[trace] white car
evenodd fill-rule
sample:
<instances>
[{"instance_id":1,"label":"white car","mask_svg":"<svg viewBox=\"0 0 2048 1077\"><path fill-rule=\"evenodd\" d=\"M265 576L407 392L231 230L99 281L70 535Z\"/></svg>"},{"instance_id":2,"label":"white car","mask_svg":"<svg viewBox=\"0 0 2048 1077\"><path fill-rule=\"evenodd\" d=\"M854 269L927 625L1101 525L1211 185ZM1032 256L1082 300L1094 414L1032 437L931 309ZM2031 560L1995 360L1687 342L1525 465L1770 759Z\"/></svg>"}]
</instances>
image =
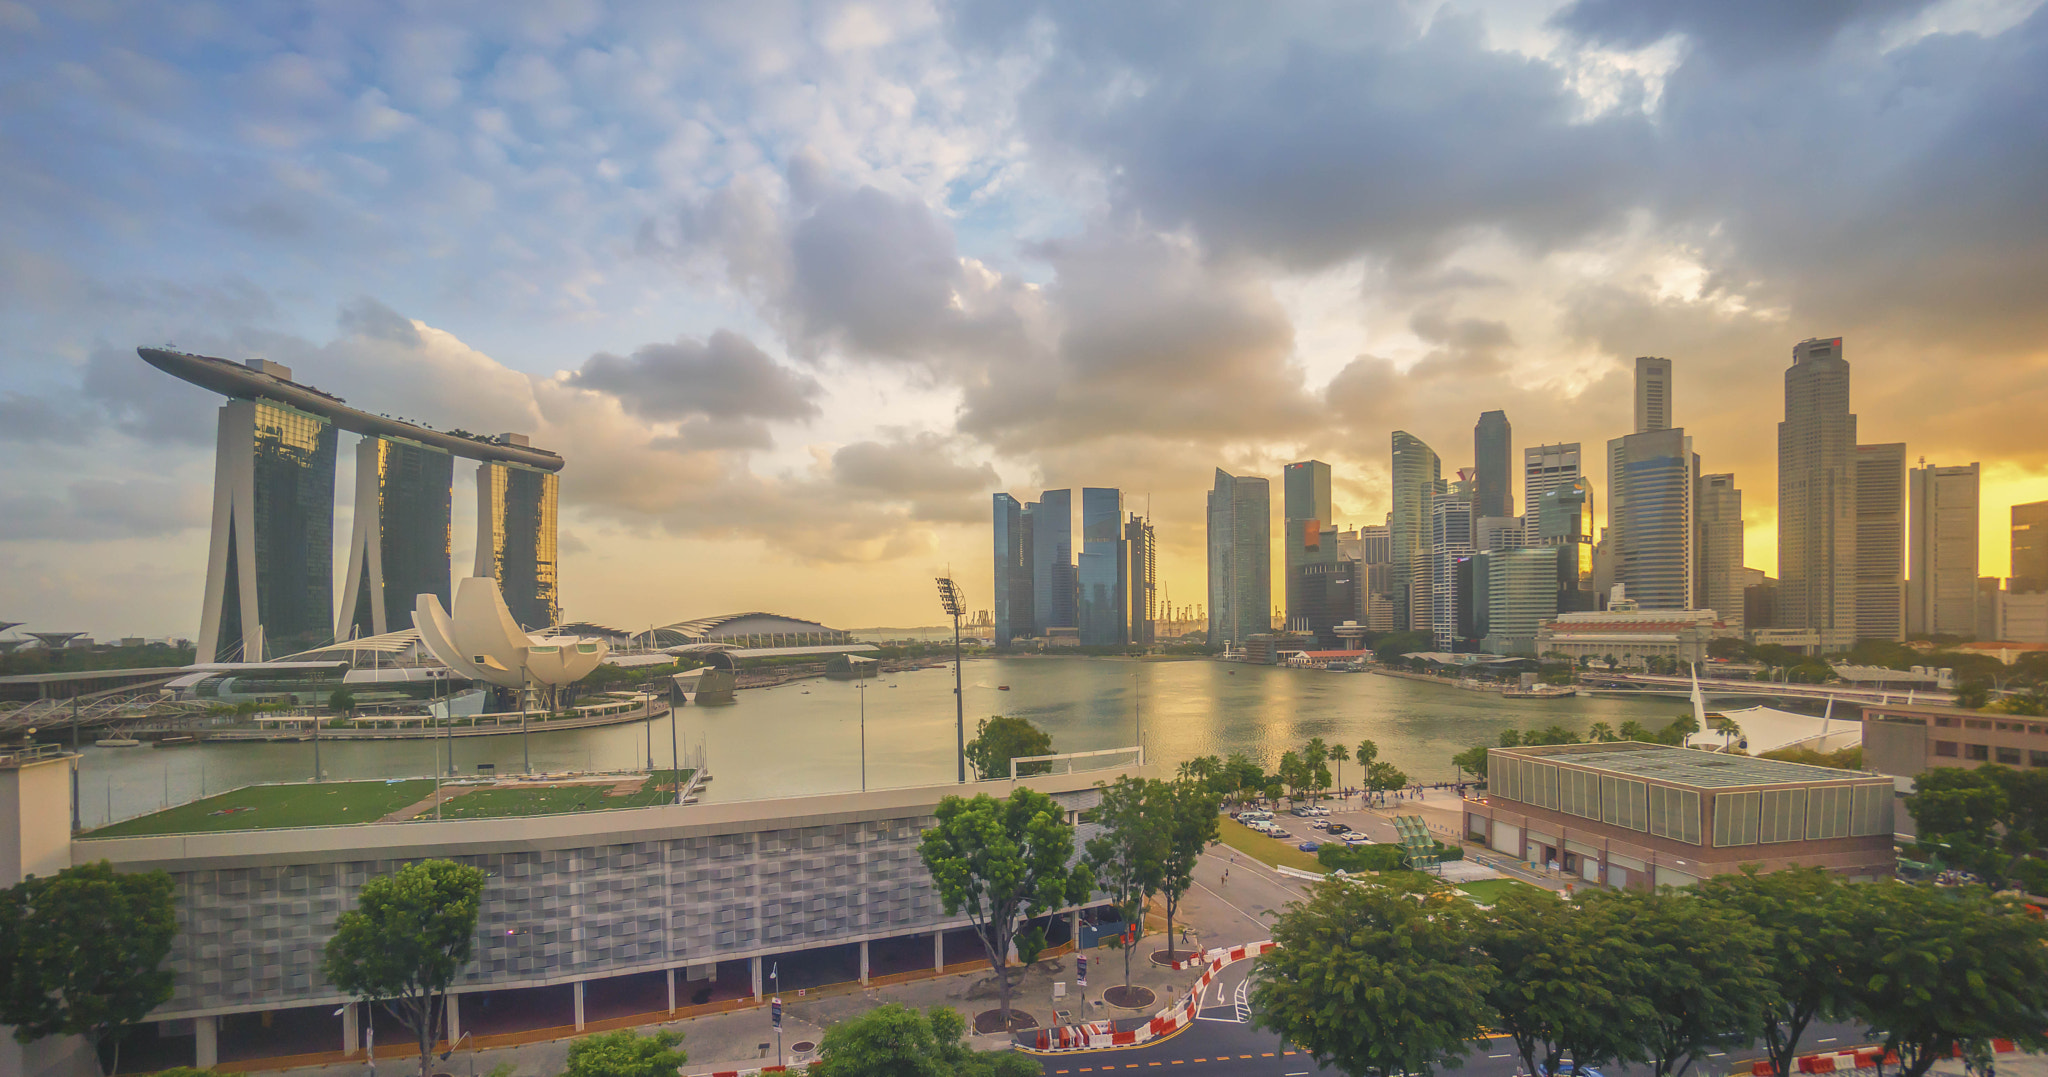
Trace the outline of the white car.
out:
<instances>
[{"instance_id":1,"label":"white car","mask_svg":"<svg viewBox=\"0 0 2048 1077\"><path fill-rule=\"evenodd\" d=\"M1347 846L1359 846L1372 844L1371 840L1362 834L1353 832L1338 836Z\"/></svg>"},{"instance_id":2,"label":"white car","mask_svg":"<svg viewBox=\"0 0 2048 1077\"><path fill-rule=\"evenodd\" d=\"M1329 809L1319 806L1313 806L1306 809L1309 815L1320 817L1326 817L1331 814Z\"/></svg>"}]
</instances>

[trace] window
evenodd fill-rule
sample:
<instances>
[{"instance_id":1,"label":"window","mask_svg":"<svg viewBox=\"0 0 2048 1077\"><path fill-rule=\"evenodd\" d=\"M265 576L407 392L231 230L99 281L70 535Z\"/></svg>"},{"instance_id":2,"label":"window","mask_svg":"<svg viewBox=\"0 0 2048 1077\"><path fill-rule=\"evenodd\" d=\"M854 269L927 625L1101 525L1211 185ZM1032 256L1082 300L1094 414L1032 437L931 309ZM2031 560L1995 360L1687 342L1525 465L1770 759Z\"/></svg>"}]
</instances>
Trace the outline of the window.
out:
<instances>
[{"instance_id":1,"label":"window","mask_svg":"<svg viewBox=\"0 0 2048 1077\"><path fill-rule=\"evenodd\" d=\"M1992 728L1992 722L1988 720L1969 719L1964 722L1967 728L1983 730L1988 730Z\"/></svg>"},{"instance_id":2,"label":"window","mask_svg":"<svg viewBox=\"0 0 2048 1077\"><path fill-rule=\"evenodd\" d=\"M1813 840L1843 837L1850 835L1853 804L1853 787L1845 785L1817 787L1810 790L1806 829L1806 839Z\"/></svg>"},{"instance_id":3,"label":"window","mask_svg":"<svg viewBox=\"0 0 2048 1077\"><path fill-rule=\"evenodd\" d=\"M1649 833L1696 845L1700 844L1700 795L1697 791L1653 785L1648 787Z\"/></svg>"},{"instance_id":4,"label":"window","mask_svg":"<svg viewBox=\"0 0 2048 1077\"><path fill-rule=\"evenodd\" d=\"M2036 750L2029 750L2028 754L2029 758L2029 765L2033 767L2048 767L2048 751Z\"/></svg>"},{"instance_id":5,"label":"window","mask_svg":"<svg viewBox=\"0 0 2048 1077\"><path fill-rule=\"evenodd\" d=\"M1948 757L1956 757L1959 751L1957 742L1949 741L1936 741L1934 752L1935 756Z\"/></svg>"},{"instance_id":6,"label":"window","mask_svg":"<svg viewBox=\"0 0 2048 1077\"><path fill-rule=\"evenodd\" d=\"M1714 844L1720 847L1753 844L1758 840L1758 819L1760 796L1758 792L1721 792L1713 798L1714 830Z\"/></svg>"},{"instance_id":7,"label":"window","mask_svg":"<svg viewBox=\"0 0 2048 1077\"><path fill-rule=\"evenodd\" d=\"M2001 746L1995 749L1996 762L2003 765L2018 766L2021 761L2021 749Z\"/></svg>"},{"instance_id":8,"label":"window","mask_svg":"<svg viewBox=\"0 0 2048 1077\"><path fill-rule=\"evenodd\" d=\"M1602 777L1602 794L1603 816L1605 822L1639 831L1647 830L1646 785L1642 782L1608 775Z\"/></svg>"},{"instance_id":9,"label":"window","mask_svg":"<svg viewBox=\"0 0 2048 1077\"><path fill-rule=\"evenodd\" d=\"M1852 836L1891 835L1895 826L1894 816L1895 792L1891 782L1883 782L1853 786Z\"/></svg>"},{"instance_id":10,"label":"window","mask_svg":"<svg viewBox=\"0 0 2048 1077\"><path fill-rule=\"evenodd\" d=\"M1808 796L1807 790L1799 788L1765 790L1762 794L1758 834L1758 840L1766 843L1800 840L1805 833Z\"/></svg>"},{"instance_id":11,"label":"window","mask_svg":"<svg viewBox=\"0 0 2048 1077\"><path fill-rule=\"evenodd\" d=\"M1952 717L1943 716L1936 718L1935 723L1936 727L1950 727L1955 723Z\"/></svg>"},{"instance_id":12,"label":"window","mask_svg":"<svg viewBox=\"0 0 2048 1077\"><path fill-rule=\"evenodd\" d=\"M1989 761L1989 746L1982 744L1966 744L1965 749L1965 758L1980 761Z\"/></svg>"}]
</instances>

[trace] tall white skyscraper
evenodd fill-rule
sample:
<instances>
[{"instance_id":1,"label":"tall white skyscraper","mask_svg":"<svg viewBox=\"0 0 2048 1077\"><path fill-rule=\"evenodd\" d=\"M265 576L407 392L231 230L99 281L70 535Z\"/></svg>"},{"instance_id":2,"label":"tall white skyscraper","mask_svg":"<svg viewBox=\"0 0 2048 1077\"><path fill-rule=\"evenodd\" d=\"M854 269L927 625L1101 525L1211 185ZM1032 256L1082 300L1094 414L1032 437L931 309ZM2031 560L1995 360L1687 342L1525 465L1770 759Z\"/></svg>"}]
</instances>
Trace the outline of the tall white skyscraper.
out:
<instances>
[{"instance_id":1,"label":"tall white skyscraper","mask_svg":"<svg viewBox=\"0 0 2048 1077\"><path fill-rule=\"evenodd\" d=\"M1391 530L1393 596L1396 622L1412 630L1431 630L1434 612L1427 596L1432 577L1427 554L1431 544L1429 507L1431 498L1444 489L1440 458L1424 441L1402 430L1392 433L1392 511L1389 523Z\"/></svg>"},{"instance_id":2,"label":"tall white skyscraper","mask_svg":"<svg viewBox=\"0 0 2048 1077\"><path fill-rule=\"evenodd\" d=\"M1657 357L1638 357L1635 362L1634 431L1640 433L1671 429L1674 412L1672 396L1672 364L1669 359Z\"/></svg>"},{"instance_id":3,"label":"tall white skyscraper","mask_svg":"<svg viewBox=\"0 0 2048 1077\"><path fill-rule=\"evenodd\" d=\"M1240 647L1250 635L1271 632L1270 486L1265 478L1235 477L1218 468L1208 499L1208 561L1209 643Z\"/></svg>"},{"instance_id":4,"label":"tall white skyscraper","mask_svg":"<svg viewBox=\"0 0 2048 1077\"><path fill-rule=\"evenodd\" d=\"M1923 466L1909 471L1908 564L1907 607L1909 633L1972 636L1978 632L1979 464L1956 467L1927 467Z\"/></svg>"},{"instance_id":5,"label":"tall white skyscraper","mask_svg":"<svg viewBox=\"0 0 2048 1077\"><path fill-rule=\"evenodd\" d=\"M1775 627L1835 634L1821 637L1823 645L1847 645L1856 639L1856 475L1857 417L1850 410L1850 367L1844 358L1841 338L1814 338L1793 346L1793 362L1785 374L1785 419L1778 426L1779 580Z\"/></svg>"},{"instance_id":6,"label":"tall white skyscraper","mask_svg":"<svg viewBox=\"0 0 2048 1077\"><path fill-rule=\"evenodd\" d=\"M1525 448L1523 470L1525 498L1523 516L1534 519L1538 514L1543 494L1552 489L1567 485L1581 477L1581 443L1574 442Z\"/></svg>"},{"instance_id":7,"label":"tall white skyscraper","mask_svg":"<svg viewBox=\"0 0 2048 1077\"><path fill-rule=\"evenodd\" d=\"M1667 358L1639 357L1635 366L1635 432L1609 441L1608 551L1613 582L1626 585L1628 595L1644 609L1691 609L1694 604L1694 495L1698 474L1697 461L1683 428L1672 426L1672 364Z\"/></svg>"},{"instance_id":8,"label":"tall white skyscraper","mask_svg":"<svg viewBox=\"0 0 2048 1077\"><path fill-rule=\"evenodd\" d=\"M1906 448L1904 443L1858 445L1856 452L1856 621L1858 637L1899 641L1905 638L1905 572Z\"/></svg>"}]
</instances>

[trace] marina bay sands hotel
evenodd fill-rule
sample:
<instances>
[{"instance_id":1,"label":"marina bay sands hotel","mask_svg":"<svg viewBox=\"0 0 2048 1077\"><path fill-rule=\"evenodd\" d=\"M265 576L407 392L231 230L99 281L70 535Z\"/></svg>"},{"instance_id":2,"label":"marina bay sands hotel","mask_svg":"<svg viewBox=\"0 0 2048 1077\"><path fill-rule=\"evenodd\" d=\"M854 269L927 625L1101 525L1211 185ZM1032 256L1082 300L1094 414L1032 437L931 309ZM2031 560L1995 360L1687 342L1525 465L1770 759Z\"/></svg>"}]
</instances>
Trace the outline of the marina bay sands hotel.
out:
<instances>
[{"instance_id":1,"label":"marina bay sands hotel","mask_svg":"<svg viewBox=\"0 0 2048 1077\"><path fill-rule=\"evenodd\" d=\"M409 628L416 595L430 593L450 602L453 458L478 461L475 575L496 578L513 617L529 631L557 624L557 513L560 455L531 446L524 435L505 433L492 437L434 429L352 408L340 398L294 381L289 367L257 358L245 363L145 346L137 354L157 369L229 398L219 411L215 485L204 602L197 661L260 661L346 639ZM338 619L333 588L336 460L341 429L358 435L353 529Z\"/></svg>"}]
</instances>

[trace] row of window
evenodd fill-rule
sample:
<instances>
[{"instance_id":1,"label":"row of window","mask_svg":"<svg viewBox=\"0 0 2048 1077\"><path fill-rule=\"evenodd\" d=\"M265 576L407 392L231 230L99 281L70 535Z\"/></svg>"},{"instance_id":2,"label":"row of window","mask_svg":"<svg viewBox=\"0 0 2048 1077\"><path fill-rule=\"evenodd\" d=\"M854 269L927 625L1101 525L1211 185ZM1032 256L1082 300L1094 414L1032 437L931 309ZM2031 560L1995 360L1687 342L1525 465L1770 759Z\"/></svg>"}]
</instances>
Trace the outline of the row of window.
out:
<instances>
[{"instance_id":1,"label":"row of window","mask_svg":"<svg viewBox=\"0 0 2048 1077\"><path fill-rule=\"evenodd\" d=\"M1668 787L1510 755L1500 754L1489 756L1489 785L1496 796L1693 844L1700 844L1701 800L1698 791Z\"/></svg>"},{"instance_id":2,"label":"row of window","mask_svg":"<svg viewBox=\"0 0 2048 1077\"><path fill-rule=\"evenodd\" d=\"M1934 745L1934 754L1939 757L1960 758L1982 762L1993 762L2009 766L2021 766L2024 758L2025 765L2032 767L2048 767L2048 751L2036 749L2022 750L2021 748L1937 740Z\"/></svg>"},{"instance_id":3,"label":"row of window","mask_svg":"<svg viewBox=\"0 0 2048 1077\"><path fill-rule=\"evenodd\" d=\"M1774 789L1718 793L1714 799L1714 843L1716 847L1889 834L1893 831L1894 792L1888 783L1870 783L1854 786Z\"/></svg>"},{"instance_id":4,"label":"row of window","mask_svg":"<svg viewBox=\"0 0 2048 1077\"><path fill-rule=\"evenodd\" d=\"M1982 730L1994 730L2004 732L2019 732L2037 735L2048 734L2048 725L2018 721L1997 721L1990 719L1962 718L1951 716L1937 716L1934 723L1936 727L1949 728L1964 728Z\"/></svg>"}]
</instances>

